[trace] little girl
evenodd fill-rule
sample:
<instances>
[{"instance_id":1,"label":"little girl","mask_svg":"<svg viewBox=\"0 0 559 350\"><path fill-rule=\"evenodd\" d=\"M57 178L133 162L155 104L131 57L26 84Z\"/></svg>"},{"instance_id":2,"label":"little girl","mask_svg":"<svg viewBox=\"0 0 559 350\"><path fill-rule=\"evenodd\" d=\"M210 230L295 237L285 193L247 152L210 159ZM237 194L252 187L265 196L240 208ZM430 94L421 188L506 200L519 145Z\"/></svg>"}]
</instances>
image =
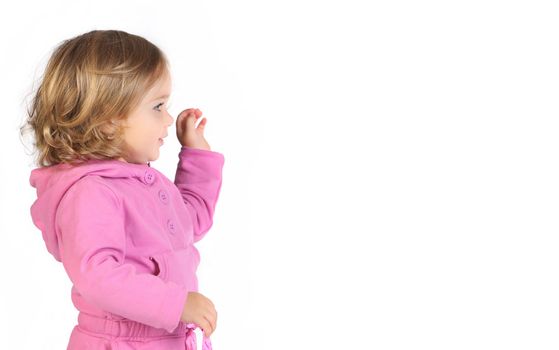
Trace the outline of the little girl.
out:
<instances>
[{"instance_id":1,"label":"little girl","mask_svg":"<svg viewBox=\"0 0 559 350\"><path fill-rule=\"evenodd\" d=\"M156 160L173 120L165 105L171 93L171 80L167 58L155 45L141 37L117 30L95 30L62 42L53 52L29 110L27 124L33 131L39 167L31 171L30 184L37 189L37 199L30 208L33 222L40 229L48 251L62 264L73 285L71 292L72 302L79 312L77 323L70 336L67 349L116 349L120 350L197 349L194 330L198 325L204 332L204 349L211 349L209 337L216 327L217 313L213 303L198 291L197 268L201 257L194 244L202 239L212 226L215 207L221 189L224 155L211 150L203 135L206 119L199 119L202 113L197 109L186 109L177 116L176 133L181 146L174 182L152 167L150 161Z\"/></svg>"}]
</instances>

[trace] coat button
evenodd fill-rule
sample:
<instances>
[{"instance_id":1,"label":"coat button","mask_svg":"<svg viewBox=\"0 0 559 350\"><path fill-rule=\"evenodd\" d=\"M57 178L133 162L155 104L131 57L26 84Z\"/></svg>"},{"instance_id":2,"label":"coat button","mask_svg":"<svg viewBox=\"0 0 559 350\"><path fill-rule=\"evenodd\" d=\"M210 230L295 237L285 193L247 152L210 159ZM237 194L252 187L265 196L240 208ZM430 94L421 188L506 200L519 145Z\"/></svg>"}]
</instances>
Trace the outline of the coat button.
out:
<instances>
[{"instance_id":1,"label":"coat button","mask_svg":"<svg viewBox=\"0 0 559 350\"><path fill-rule=\"evenodd\" d=\"M155 176L153 172L149 170L146 170L144 176L144 182L147 184L152 184L154 181L155 180Z\"/></svg>"},{"instance_id":2,"label":"coat button","mask_svg":"<svg viewBox=\"0 0 559 350\"><path fill-rule=\"evenodd\" d=\"M170 218L167 222L167 226L169 230L172 234L174 234L176 230L176 227L174 223Z\"/></svg>"},{"instance_id":3,"label":"coat button","mask_svg":"<svg viewBox=\"0 0 559 350\"><path fill-rule=\"evenodd\" d=\"M168 196L164 189L160 189L159 192L159 197L162 203L166 204L168 203Z\"/></svg>"}]
</instances>

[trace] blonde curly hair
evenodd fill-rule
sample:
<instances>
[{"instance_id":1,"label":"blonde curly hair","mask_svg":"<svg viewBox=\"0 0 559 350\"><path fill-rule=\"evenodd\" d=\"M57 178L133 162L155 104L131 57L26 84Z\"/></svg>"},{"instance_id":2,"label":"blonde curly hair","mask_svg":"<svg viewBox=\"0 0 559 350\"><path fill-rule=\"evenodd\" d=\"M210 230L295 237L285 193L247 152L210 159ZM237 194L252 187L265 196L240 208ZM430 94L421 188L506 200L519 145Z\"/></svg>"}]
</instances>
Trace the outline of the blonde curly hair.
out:
<instances>
[{"instance_id":1,"label":"blonde curly hair","mask_svg":"<svg viewBox=\"0 0 559 350\"><path fill-rule=\"evenodd\" d=\"M123 31L113 30L93 30L62 42L53 52L48 62L40 83L27 110L27 119L19 131L23 134L27 128L33 130L34 144L37 154L35 161L39 166L48 166L63 163L75 164L90 159L118 159L127 157L126 146L123 139L124 129L122 123L139 103L150 88L170 66L164 53L156 46L146 39Z\"/></svg>"}]
</instances>

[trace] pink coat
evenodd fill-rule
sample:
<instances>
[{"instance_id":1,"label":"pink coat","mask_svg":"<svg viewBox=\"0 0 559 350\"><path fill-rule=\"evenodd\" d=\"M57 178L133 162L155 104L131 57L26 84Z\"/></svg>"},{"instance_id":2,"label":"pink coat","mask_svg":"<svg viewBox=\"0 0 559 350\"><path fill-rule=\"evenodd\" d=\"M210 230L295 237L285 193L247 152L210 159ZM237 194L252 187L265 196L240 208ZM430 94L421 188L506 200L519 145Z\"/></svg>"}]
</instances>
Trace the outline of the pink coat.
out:
<instances>
[{"instance_id":1,"label":"pink coat","mask_svg":"<svg viewBox=\"0 0 559 350\"><path fill-rule=\"evenodd\" d=\"M212 226L214 212L222 182L223 154L213 151L181 147L174 183L148 164L127 163L116 160L90 160L78 166L63 164L34 169L31 173L30 184L37 189L37 199L30 208L34 224L40 229L48 251L63 265L73 285L71 293L73 303L79 311L80 330L75 329L71 337L77 337L76 331L105 333L114 338L114 330L106 322L118 323L121 335L125 325L137 332L126 337L179 335L196 325L182 323L180 319L188 291L199 291L196 271L200 261L200 255L194 244L203 238ZM137 327L144 327L139 335Z\"/></svg>"}]
</instances>

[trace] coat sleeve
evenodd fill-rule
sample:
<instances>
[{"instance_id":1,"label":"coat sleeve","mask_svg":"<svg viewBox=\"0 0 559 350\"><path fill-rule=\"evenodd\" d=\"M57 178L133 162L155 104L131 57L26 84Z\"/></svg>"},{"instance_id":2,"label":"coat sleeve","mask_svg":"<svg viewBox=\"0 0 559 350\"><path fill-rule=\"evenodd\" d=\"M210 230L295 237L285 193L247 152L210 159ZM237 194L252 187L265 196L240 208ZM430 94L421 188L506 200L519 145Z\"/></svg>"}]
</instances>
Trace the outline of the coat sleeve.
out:
<instances>
[{"instance_id":1,"label":"coat sleeve","mask_svg":"<svg viewBox=\"0 0 559 350\"><path fill-rule=\"evenodd\" d=\"M63 265L73 284L86 301L104 310L138 322L171 332L178 326L188 292L185 287L170 281L166 282L154 275L147 273L138 273L134 265L124 261L126 245L123 204L111 188L100 179L93 177L85 177L71 186L61 201L57 211L56 221L60 236L60 248Z\"/></svg>"},{"instance_id":2,"label":"coat sleeve","mask_svg":"<svg viewBox=\"0 0 559 350\"><path fill-rule=\"evenodd\" d=\"M209 230L213 223L213 216L216 204L219 197L222 181L222 171L224 163L224 156L220 153L208 150L199 149L183 146L179 154L179 161L174 182L181 194L185 206L193 221L194 242L201 240Z\"/></svg>"}]
</instances>

